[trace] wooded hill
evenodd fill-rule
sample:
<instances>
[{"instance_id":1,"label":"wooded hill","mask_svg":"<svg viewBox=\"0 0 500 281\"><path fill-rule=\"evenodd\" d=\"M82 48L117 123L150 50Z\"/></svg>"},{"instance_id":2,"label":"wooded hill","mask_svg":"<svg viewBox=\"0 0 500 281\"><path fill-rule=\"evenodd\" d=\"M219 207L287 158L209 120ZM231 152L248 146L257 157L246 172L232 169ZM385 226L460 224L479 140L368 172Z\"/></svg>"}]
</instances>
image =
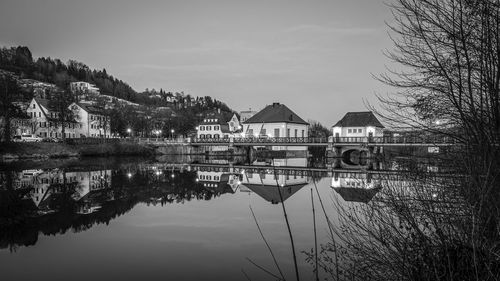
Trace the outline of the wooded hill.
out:
<instances>
[{"instance_id":1,"label":"wooded hill","mask_svg":"<svg viewBox=\"0 0 500 281\"><path fill-rule=\"evenodd\" d=\"M99 70L91 69L83 63L70 59L66 64L58 59L41 57L35 60L29 48L24 46L7 48L0 48L0 69L14 73L19 79L30 79L58 85L63 81L84 81L94 84L99 88L101 95L111 96L138 104L140 108L131 106L129 107L121 105L108 113L113 119L111 129L114 133L123 134L126 129L130 127L145 136L149 135L151 130L157 129L174 130L180 134L185 135L192 131L200 120L206 115L219 110L225 116L229 116L234 113L226 104L209 96L199 97L192 97L184 92L176 93L163 90L147 89L143 92L137 92L125 82L107 73L106 69ZM158 108L169 109L162 112L161 117L155 118Z\"/></svg>"}]
</instances>

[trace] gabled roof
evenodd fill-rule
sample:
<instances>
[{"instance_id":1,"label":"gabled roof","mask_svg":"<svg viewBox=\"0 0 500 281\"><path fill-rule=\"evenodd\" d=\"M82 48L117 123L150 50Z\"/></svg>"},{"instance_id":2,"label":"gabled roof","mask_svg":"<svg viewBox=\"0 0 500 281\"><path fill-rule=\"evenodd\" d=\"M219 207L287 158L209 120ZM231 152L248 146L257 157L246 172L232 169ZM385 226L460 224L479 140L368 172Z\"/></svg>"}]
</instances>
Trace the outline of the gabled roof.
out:
<instances>
[{"instance_id":1,"label":"gabled roof","mask_svg":"<svg viewBox=\"0 0 500 281\"><path fill-rule=\"evenodd\" d=\"M367 203L372 200L372 199L381 189L380 187L376 188L369 189L361 188L353 188L341 187L339 188L334 188L334 189L345 201L350 202L354 202Z\"/></svg>"},{"instance_id":2,"label":"gabled roof","mask_svg":"<svg viewBox=\"0 0 500 281\"><path fill-rule=\"evenodd\" d=\"M294 194L302 188L308 184L306 183L303 184L287 185L283 187L281 186L278 187L274 185L272 186L268 185L250 184L244 184L244 187L246 187L267 201L273 203L271 204L276 204L281 202L282 197L284 202L285 201ZM280 196L281 192L281 197Z\"/></svg>"},{"instance_id":3,"label":"gabled roof","mask_svg":"<svg viewBox=\"0 0 500 281\"><path fill-rule=\"evenodd\" d=\"M49 118L48 111L50 110L49 105L49 100L45 99L37 98L33 98L34 101L41 107L41 111L47 119Z\"/></svg>"},{"instance_id":4,"label":"gabled roof","mask_svg":"<svg viewBox=\"0 0 500 281\"><path fill-rule=\"evenodd\" d=\"M333 127L361 127L372 126L381 128L385 128L371 111L367 111L365 112L349 112L339 121Z\"/></svg>"},{"instance_id":5,"label":"gabled roof","mask_svg":"<svg viewBox=\"0 0 500 281\"><path fill-rule=\"evenodd\" d=\"M286 106L286 105L278 103L274 103L271 105L269 105L260 111L244 122L245 123L291 123L308 125L308 123L301 118Z\"/></svg>"},{"instance_id":6,"label":"gabled roof","mask_svg":"<svg viewBox=\"0 0 500 281\"><path fill-rule=\"evenodd\" d=\"M93 105L89 105L80 103L75 103L81 108L89 113L94 114L105 115L104 110L104 108Z\"/></svg>"},{"instance_id":7,"label":"gabled roof","mask_svg":"<svg viewBox=\"0 0 500 281\"><path fill-rule=\"evenodd\" d=\"M34 97L36 98L33 98L37 104L38 104L48 110L50 109L49 106L49 101L48 99L44 99L38 98Z\"/></svg>"}]
</instances>

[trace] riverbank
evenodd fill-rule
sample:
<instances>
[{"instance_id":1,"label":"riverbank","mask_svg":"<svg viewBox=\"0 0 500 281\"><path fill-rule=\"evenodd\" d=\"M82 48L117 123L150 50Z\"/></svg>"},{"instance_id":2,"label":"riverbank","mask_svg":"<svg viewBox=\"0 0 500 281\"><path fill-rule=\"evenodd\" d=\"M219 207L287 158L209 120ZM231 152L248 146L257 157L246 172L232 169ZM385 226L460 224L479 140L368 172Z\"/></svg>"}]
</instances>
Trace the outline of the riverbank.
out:
<instances>
[{"instance_id":1,"label":"riverbank","mask_svg":"<svg viewBox=\"0 0 500 281\"><path fill-rule=\"evenodd\" d=\"M124 142L120 143L83 144L73 145L62 143L2 143L0 146L0 161L8 161L26 159L39 159L62 158L93 156L147 156L155 154L155 148L146 145L130 142Z\"/></svg>"}]
</instances>

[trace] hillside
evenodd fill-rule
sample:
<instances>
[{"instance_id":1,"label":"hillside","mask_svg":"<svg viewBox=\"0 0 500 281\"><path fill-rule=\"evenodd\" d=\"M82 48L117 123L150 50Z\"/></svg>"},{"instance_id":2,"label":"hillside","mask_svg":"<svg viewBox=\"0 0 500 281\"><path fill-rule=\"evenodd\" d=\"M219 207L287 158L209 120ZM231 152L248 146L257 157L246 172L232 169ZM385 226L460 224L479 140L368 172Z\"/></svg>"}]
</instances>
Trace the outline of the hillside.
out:
<instances>
[{"instance_id":1,"label":"hillside","mask_svg":"<svg viewBox=\"0 0 500 281\"><path fill-rule=\"evenodd\" d=\"M93 84L100 90L100 94L86 99L106 107L107 112L112 118L111 131L119 135L125 135L128 128L132 129L135 133L144 136L150 136L153 130L161 130L168 133L172 130L177 134L186 135L193 131L200 120L207 114L219 111L225 116L230 116L234 112L225 104L209 96L201 97L193 97L183 92L171 92L163 90L147 89L143 92L137 92L125 82L110 75L105 69L99 70L91 69L83 63L71 60L64 64L60 59L44 58L34 59L28 47L19 46L8 48L0 48L0 70L14 73L26 93L25 98L30 99L34 94L34 84L42 84L49 88L53 88L65 82L85 81Z\"/></svg>"}]
</instances>

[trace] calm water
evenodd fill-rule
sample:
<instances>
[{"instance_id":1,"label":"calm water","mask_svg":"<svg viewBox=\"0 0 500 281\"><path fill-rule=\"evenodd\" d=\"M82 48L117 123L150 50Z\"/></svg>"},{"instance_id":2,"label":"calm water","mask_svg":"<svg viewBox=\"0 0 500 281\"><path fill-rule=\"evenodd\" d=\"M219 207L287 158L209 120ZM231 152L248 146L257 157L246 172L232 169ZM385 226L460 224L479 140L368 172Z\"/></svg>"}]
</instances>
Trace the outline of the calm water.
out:
<instances>
[{"instance_id":1,"label":"calm water","mask_svg":"<svg viewBox=\"0 0 500 281\"><path fill-rule=\"evenodd\" d=\"M109 280L113 278L121 280L155 279L170 280L247 280L242 270L253 280L274 280L251 264L248 259L276 273L271 257L259 233L250 211L251 207L286 276L293 279L294 273L290 242L279 198L284 198L297 251L300 273L304 279L312 279L312 266L305 261L306 256L300 251L309 251L314 245L311 193L315 181L328 213L334 220L335 214L332 199L347 204L366 204L374 194L352 191L366 181L360 178L350 182L345 190L331 188L346 183L343 175L333 179L326 173L307 171L307 159L262 160L257 167L231 166L227 160L200 161L171 159L152 160L130 159L88 159L81 161L74 160L10 164L2 167L1 180L0 280ZM325 219L321 212L316 194L314 194L317 214L318 243L326 242L328 237ZM273 163L278 169L262 167ZM300 167L289 171L281 167ZM179 163L191 161L197 164Z\"/></svg>"}]
</instances>

